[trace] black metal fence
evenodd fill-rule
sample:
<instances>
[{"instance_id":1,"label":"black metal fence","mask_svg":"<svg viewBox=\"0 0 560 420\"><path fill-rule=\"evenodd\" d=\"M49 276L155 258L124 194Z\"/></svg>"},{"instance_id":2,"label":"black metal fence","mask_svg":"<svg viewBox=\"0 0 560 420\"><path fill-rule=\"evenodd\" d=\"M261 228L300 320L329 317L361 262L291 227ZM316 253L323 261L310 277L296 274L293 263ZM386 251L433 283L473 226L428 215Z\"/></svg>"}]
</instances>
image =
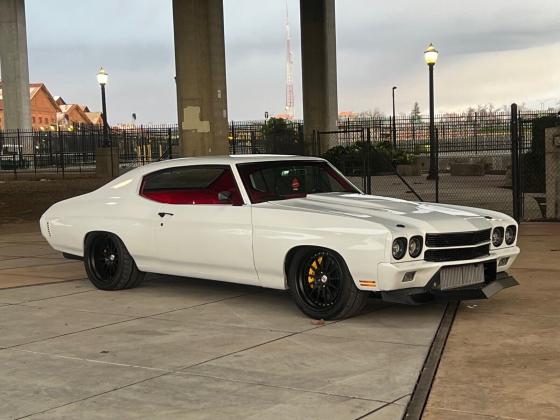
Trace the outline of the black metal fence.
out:
<instances>
[{"instance_id":1,"label":"black metal fence","mask_svg":"<svg viewBox=\"0 0 560 420\"><path fill-rule=\"evenodd\" d=\"M291 154L302 155L306 153L304 146L303 131L303 122L277 119L271 119L263 121L243 121L230 123L229 140L229 150L231 154Z\"/></svg>"},{"instance_id":2,"label":"black metal fence","mask_svg":"<svg viewBox=\"0 0 560 420\"><path fill-rule=\"evenodd\" d=\"M493 209L527 220L546 218L545 183L552 175L546 172L544 166L544 128L560 124L558 114L554 112L515 111L511 113L473 113L436 116L438 178L427 179L430 162L429 120L424 116L404 116L395 118L364 118L339 120L339 130L330 132L316 132L312 144L304 142L302 121L279 120L231 122L228 141L231 154L305 154L322 156L330 161L365 191L396 198L432 201ZM0 175L17 176L22 173L60 172L95 172L95 149L104 143L102 127L82 127L73 131L0 131ZM175 156L173 150L179 143L178 125L158 126L129 126L111 127L108 139L119 148L120 166L124 169Z\"/></svg>"},{"instance_id":3,"label":"black metal fence","mask_svg":"<svg viewBox=\"0 0 560 420\"><path fill-rule=\"evenodd\" d=\"M435 116L435 127L438 133L440 153L474 152L501 151L510 151L510 123L511 117L509 112L474 112L458 114L443 114ZM394 121L391 117L342 118L338 122L339 138L332 146L347 144L357 141L355 133L363 129L369 129L372 143L387 142L393 144L394 148L414 154L428 154L430 145L429 140L429 117L424 115L397 116ZM301 142L303 135L303 121L299 120L286 121L280 120L281 127L275 127L279 120L269 119L270 120L239 121L231 122L229 131L230 149L231 153L270 153L274 149L286 154L286 146L293 142ZM555 112L521 111L518 116L525 121L556 114ZM524 134L522 141L528 147L531 142L530 126ZM392 134L393 124L395 128L395 139ZM308 150L309 154L314 150Z\"/></svg>"},{"instance_id":4,"label":"black metal fence","mask_svg":"<svg viewBox=\"0 0 560 420\"><path fill-rule=\"evenodd\" d=\"M302 125L301 121L283 122L280 128L270 121L232 122L230 129L230 153L271 153L319 155L329 160L366 192L397 198L454 204L491 209L509 214L521 220L537 220L546 218L545 189L546 177L553 176L544 170L544 131L542 121L549 125L560 124L557 112L517 111L513 112L449 114L435 116L435 129L437 144L437 178L428 180L430 148L429 119L425 116L402 116L395 118L373 118L344 119L339 121L339 131L316 132L313 143L304 145L302 139ZM518 178L522 179L517 184L513 182Z\"/></svg>"},{"instance_id":5,"label":"black metal fence","mask_svg":"<svg viewBox=\"0 0 560 420\"><path fill-rule=\"evenodd\" d=\"M95 172L95 157L96 149L104 143L104 135L102 127L90 126L70 131L66 130L36 130L26 131L20 130L0 131L0 174L6 175L13 174L15 178L20 173L59 173L63 176L70 172ZM120 165L124 168L142 165L150 162L173 157L173 146L178 144L178 135L177 126L166 126L132 127L112 127L108 132L108 141L119 148Z\"/></svg>"}]
</instances>

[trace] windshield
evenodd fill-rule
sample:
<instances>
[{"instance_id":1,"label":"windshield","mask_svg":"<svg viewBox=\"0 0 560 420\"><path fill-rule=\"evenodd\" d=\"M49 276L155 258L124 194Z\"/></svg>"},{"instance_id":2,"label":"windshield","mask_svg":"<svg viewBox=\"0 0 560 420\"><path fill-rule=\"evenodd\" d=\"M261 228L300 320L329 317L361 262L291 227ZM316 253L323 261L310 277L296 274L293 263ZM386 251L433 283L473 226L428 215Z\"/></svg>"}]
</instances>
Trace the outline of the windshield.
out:
<instances>
[{"instance_id":1,"label":"windshield","mask_svg":"<svg viewBox=\"0 0 560 420\"><path fill-rule=\"evenodd\" d=\"M242 180L252 203L257 203L268 201L304 197L308 194L335 192L360 192L354 186L326 162L318 161L273 161L271 162L264 162L241 164L237 165Z\"/></svg>"}]
</instances>

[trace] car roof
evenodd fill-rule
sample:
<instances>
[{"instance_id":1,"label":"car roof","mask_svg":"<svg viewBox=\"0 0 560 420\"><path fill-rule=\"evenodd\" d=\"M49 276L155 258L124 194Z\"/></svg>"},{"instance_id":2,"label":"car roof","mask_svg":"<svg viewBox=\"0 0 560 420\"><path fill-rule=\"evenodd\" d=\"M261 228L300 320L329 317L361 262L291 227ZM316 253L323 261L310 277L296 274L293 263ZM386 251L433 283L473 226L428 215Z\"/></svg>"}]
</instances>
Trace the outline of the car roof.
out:
<instances>
[{"instance_id":1,"label":"car roof","mask_svg":"<svg viewBox=\"0 0 560 420\"><path fill-rule=\"evenodd\" d=\"M252 163L265 162L284 161L288 160L293 161L324 160L320 158L304 156L292 155L262 154L247 154L244 155L203 156L193 157L179 158L156 162L146 165L142 167L142 173L147 173L171 167L186 165L227 165L241 163Z\"/></svg>"},{"instance_id":2,"label":"car roof","mask_svg":"<svg viewBox=\"0 0 560 420\"><path fill-rule=\"evenodd\" d=\"M312 160L317 161L324 161L324 159L313 157L293 155L261 154L248 154L244 155L205 156L195 157L191 157L171 159L152 163L138 167L126 172L106 185L107 187L111 187L120 183L125 179L132 177L142 177L150 173L164 169L186 165L228 165L240 163L252 163L282 161L308 161Z\"/></svg>"},{"instance_id":3,"label":"car roof","mask_svg":"<svg viewBox=\"0 0 560 420\"><path fill-rule=\"evenodd\" d=\"M306 156L292 155L268 154L242 154L238 155L203 156L179 158L165 161L166 162L178 162L202 164L228 164L235 163L258 162L274 161L293 160L300 160L321 159L319 158Z\"/></svg>"}]
</instances>

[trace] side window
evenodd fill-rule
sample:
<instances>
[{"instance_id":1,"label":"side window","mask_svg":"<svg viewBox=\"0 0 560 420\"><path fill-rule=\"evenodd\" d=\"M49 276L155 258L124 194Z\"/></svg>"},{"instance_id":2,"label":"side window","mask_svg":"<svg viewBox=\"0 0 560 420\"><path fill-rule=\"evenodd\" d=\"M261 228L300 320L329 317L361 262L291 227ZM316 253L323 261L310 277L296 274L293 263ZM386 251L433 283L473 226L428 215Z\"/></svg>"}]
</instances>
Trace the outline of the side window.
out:
<instances>
[{"instance_id":1,"label":"side window","mask_svg":"<svg viewBox=\"0 0 560 420\"><path fill-rule=\"evenodd\" d=\"M175 167L162 170L146 175L143 180L141 188L140 195L146 198L157 202L169 204L198 205L212 204L231 205L242 205L243 201L232 172L230 166L203 165L199 166L191 166Z\"/></svg>"}]
</instances>

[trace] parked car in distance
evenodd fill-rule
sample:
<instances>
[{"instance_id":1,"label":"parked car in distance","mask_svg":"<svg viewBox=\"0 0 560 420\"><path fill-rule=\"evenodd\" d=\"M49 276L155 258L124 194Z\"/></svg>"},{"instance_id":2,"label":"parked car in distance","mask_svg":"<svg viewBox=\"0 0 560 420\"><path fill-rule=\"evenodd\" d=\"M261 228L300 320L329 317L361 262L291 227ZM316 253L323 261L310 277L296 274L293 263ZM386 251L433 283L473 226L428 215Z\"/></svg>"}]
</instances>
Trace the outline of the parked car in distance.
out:
<instances>
[{"instance_id":1,"label":"parked car in distance","mask_svg":"<svg viewBox=\"0 0 560 420\"><path fill-rule=\"evenodd\" d=\"M133 169L93 192L56 203L44 213L40 221L42 234L53 248L70 258L83 259L89 280L102 290L117 290L137 286L147 272L240 283L278 289L289 289L298 307L310 317L328 319L349 317L359 312L370 295L374 294L387 301L415 304L435 300L484 299L518 282L506 273L521 250L516 246L518 225L510 216L492 211L452 205L417 202L364 194L328 162L320 158L270 155L241 155L237 156L184 158L159 162Z\"/></svg>"},{"instance_id":2,"label":"parked car in distance","mask_svg":"<svg viewBox=\"0 0 560 420\"><path fill-rule=\"evenodd\" d=\"M29 163L24 157L23 151L23 147L16 144L5 143L0 145L0 170L12 170L17 168L22 169L29 167Z\"/></svg>"}]
</instances>

